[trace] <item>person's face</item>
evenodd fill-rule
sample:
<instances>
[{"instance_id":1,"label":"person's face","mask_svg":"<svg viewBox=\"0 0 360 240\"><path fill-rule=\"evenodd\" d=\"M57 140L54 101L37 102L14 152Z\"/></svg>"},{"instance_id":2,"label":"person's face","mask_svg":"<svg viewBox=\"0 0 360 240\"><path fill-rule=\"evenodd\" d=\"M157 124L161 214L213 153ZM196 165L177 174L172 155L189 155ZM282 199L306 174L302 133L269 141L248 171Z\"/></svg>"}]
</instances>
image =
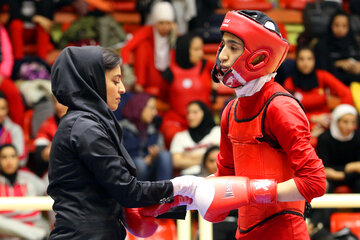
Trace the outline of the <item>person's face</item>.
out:
<instances>
[{"instance_id":1,"label":"person's face","mask_svg":"<svg viewBox=\"0 0 360 240\"><path fill-rule=\"evenodd\" d=\"M155 28L160 35L164 37L170 34L171 31L173 27L173 22L169 21L160 21L154 24Z\"/></svg>"},{"instance_id":2,"label":"person's face","mask_svg":"<svg viewBox=\"0 0 360 240\"><path fill-rule=\"evenodd\" d=\"M0 155L0 166L4 173L9 174L13 174L17 169L19 160L16 152L14 148L9 146L10 147L4 147L1 152Z\"/></svg>"},{"instance_id":3,"label":"person's face","mask_svg":"<svg viewBox=\"0 0 360 240\"><path fill-rule=\"evenodd\" d=\"M6 99L2 98L0 98L0 123L3 123L5 118L8 116L8 104Z\"/></svg>"},{"instance_id":4,"label":"person's face","mask_svg":"<svg viewBox=\"0 0 360 240\"><path fill-rule=\"evenodd\" d=\"M347 16L339 15L335 17L331 26L332 31L334 36L337 38L341 38L346 36L349 30L349 24Z\"/></svg>"},{"instance_id":5,"label":"person's face","mask_svg":"<svg viewBox=\"0 0 360 240\"><path fill-rule=\"evenodd\" d=\"M222 72L226 72L235 62L241 55L243 53L244 49L244 44L242 40L235 36L229 33L225 32L222 39L223 48L219 55L219 59L221 63L221 68Z\"/></svg>"},{"instance_id":6,"label":"person's face","mask_svg":"<svg viewBox=\"0 0 360 240\"><path fill-rule=\"evenodd\" d=\"M157 114L156 102L155 98L150 98L143 109L141 114L141 118L143 122L148 124L152 122L154 118Z\"/></svg>"},{"instance_id":7,"label":"person's face","mask_svg":"<svg viewBox=\"0 0 360 240\"><path fill-rule=\"evenodd\" d=\"M121 94L125 93L126 91L124 86L122 82L122 75L120 66L118 66L110 70L105 71L106 86L107 100L107 104L112 111L115 111L118 107L119 104L121 100Z\"/></svg>"},{"instance_id":8,"label":"person's face","mask_svg":"<svg viewBox=\"0 0 360 240\"><path fill-rule=\"evenodd\" d=\"M345 137L349 135L356 130L357 126L357 120L355 115L351 114L345 114L345 115L341 117L338 121L338 127L340 131L341 134Z\"/></svg>"},{"instance_id":9,"label":"person's face","mask_svg":"<svg viewBox=\"0 0 360 240\"><path fill-rule=\"evenodd\" d=\"M203 119L204 114L202 110L198 104L192 103L194 104L190 104L187 109L187 118L188 124L190 128L194 128L198 126L199 126Z\"/></svg>"},{"instance_id":10,"label":"person's face","mask_svg":"<svg viewBox=\"0 0 360 240\"><path fill-rule=\"evenodd\" d=\"M205 162L205 166L210 174L212 174L216 172L217 170L216 159L217 161L217 155L219 154L219 150L215 149L214 150L210 152Z\"/></svg>"},{"instance_id":11,"label":"person's face","mask_svg":"<svg viewBox=\"0 0 360 240\"><path fill-rule=\"evenodd\" d=\"M58 118L60 118L66 114L68 107L64 105L63 105L57 101L55 97L54 97L55 113Z\"/></svg>"},{"instance_id":12,"label":"person's face","mask_svg":"<svg viewBox=\"0 0 360 240\"><path fill-rule=\"evenodd\" d=\"M315 66L315 59L313 54L311 50L307 49L302 49L298 54L296 63L299 71L304 74L310 74L313 70Z\"/></svg>"},{"instance_id":13,"label":"person's face","mask_svg":"<svg viewBox=\"0 0 360 240\"><path fill-rule=\"evenodd\" d=\"M195 64L197 64L202 59L204 54L203 49L203 42L201 38L200 37L197 37L193 38L190 44L189 55L190 59L190 63Z\"/></svg>"}]
</instances>

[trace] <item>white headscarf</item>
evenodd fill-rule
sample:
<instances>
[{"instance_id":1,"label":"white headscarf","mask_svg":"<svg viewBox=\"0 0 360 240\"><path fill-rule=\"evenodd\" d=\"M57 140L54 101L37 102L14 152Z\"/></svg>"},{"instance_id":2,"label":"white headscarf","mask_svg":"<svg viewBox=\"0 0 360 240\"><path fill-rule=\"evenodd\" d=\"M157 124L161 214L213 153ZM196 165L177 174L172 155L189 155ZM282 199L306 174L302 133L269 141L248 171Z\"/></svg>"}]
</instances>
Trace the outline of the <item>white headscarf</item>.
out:
<instances>
[{"instance_id":1,"label":"white headscarf","mask_svg":"<svg viewBox=\"0 0 360 240\"><path fill-rule=\"evenodd\" d=\"M167 21L174 22L175 20L175 12L173 7L171 3L167 2L163 2L159 1L161 2L156 2L152 5L149 23L152 24L156 23L160 21Z\"/></svg>"},{"instance_id":2,"label":"white headscarf","mask_svg":"<svg viewBox=\"0 0 360 240\"><path fill-rule=\"evenodd\" d=\"M155 68L160 71L164 71L168 67L170 63L170 49L169 36L161 36L154 28L154 40L155 44L154 49L154 56ZM151 14L151 21L150 19L151 25L161 21L166 21L175 22L175 15L173 7L170 2L155 2L152 7Z\"/></svg>"},{"instance_id":3,"label":"white headscarf","mask_svg":"<svg viewBox=\"0 0 360 240\"><path fill-rule=\"evenodd\" d=\"M338 122L340 118L347 114L352 114L356 116L357 116L357 111L352 105L346 104L341 104L336 107L332 112L331 116L330 131L331 136L337 140L342 142L349 141L353 138L354 134L354 132L353 132L347 136L343 136L340 131L338 126Z\"/></svg>"},{"instance_id":4,"label":"white headscarf","mask_svg":"<svg viewBox=\"0 0 360 240\"><path fill-rule=\"evenodd\" d=\"M245 84L245 85L235 89L236 94L238 98L240 97L251 96L257 92L260 91L264 84L269 81L276 76L276 73L270 73L270 74L263 76L257 79L252 80Z\"/></svg>"}]
</instances>

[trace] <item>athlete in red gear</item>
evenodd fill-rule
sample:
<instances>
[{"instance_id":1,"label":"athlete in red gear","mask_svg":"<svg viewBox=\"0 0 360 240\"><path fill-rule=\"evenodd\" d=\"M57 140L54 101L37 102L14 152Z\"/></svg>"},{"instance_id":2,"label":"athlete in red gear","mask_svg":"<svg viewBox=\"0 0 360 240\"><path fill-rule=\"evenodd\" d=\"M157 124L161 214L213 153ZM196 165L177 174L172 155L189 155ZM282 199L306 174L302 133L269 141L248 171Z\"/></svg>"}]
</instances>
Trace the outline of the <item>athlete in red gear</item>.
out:
<instances>
[{"instance_id":1,"label":"athlete in red gear","mask_svg":"<svg viewBox=\"0 0 360 240\"><path fill-rule=\"evenodd\" d=\"M214 176L224 176L228 175L245 176L251 179L274 179L277 183L277 200L275 204L266 204L258 203L243 205L239 209L238 229L236 235L237 239L268 239L310 239L307 230L304 218L304 200L310 202L312 198L324 195L326 184L323 163L318 157L310 143L309 123L301 106L289 93L273 80L276 70L285 58L289 46L286 40L282 38L276 23L262 12L245 10L228 12L221 26L220 30L224 35L217 54L217 61L212 73L213 80L221 82L227 86L235 89L237 97L226 106L221 119L221 134L220 151L217 161L218 170Z\"/></svg>"},{"instance_id":2,"label":"athlete in red gear","mask_svg":"<svg viewBox=\"0 0 360 240\"><path fill-rule=\"evenodd\" d=\"M310 203L311 199L325 194L326 180L323 163L316 154L310 143L309 123L300 103L274 80L275 72L286 56L289 46L288 42L283 39L275 22L262 12L244 10L227 12L220 29L224 37L217 52L217 60L212 72L212 79L236 90L237 97L226 106L221 118L221 133L220 150L217 160L218 169L214 177L210 177L196 183L197 186L190 195L186 195L194 200L188 209L197 209L206 220L213 222L222 221L231 209L238 208L239 214L236 238L243 240L265 239L270 240L303 240L310 239L304 219L305 200ZM154 216L161 214L166 207L161 206L144 208L140 214Z\"/></svg>"}]
</instances>

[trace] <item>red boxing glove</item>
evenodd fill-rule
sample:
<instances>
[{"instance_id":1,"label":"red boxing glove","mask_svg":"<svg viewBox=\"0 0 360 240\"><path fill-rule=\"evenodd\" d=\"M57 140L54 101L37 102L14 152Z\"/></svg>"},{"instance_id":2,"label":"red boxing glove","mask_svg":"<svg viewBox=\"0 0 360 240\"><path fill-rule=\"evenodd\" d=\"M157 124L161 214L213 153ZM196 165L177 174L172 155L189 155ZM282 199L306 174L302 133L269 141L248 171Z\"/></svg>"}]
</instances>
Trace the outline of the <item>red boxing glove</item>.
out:
<instances>
[{"instance_id":1,"label":"red boxing glove","mask_svg":"<svg viewBox=\"0 0 360 240\"><path fill-rule=\"evenodd\" d=\"M155 217L159 215L163 214L169 211L172 207L176 207L177 206L191 204L193 201L190 197L178 195L177 194L174 198L174 201L171 203L166 203L150 206L141 208L139 211L141 216Z\"/></svg>"},{"instance_id":2,"label":"red boxing glove","mask_svg":"<svg viewBox=\"0 0 360 240\"><path fill-rule=\"evenodd\" d=\"M202 217L206 220L212 222L218 222L223 220L227 215L229 211L250 203L276 203L277 195L277 185L275 180L261 179L256 179L250 180L246 177L230 176L226 176L222 177L218 177L206 178L197 188L194 201Z\"/></svg>"},{"instance_id":3,"label":"red boxing glove","mask_svg":"<svg viewBox=\"0 0 360 240\"><path fill-rule=\"evenodd\" d=\"M137 237L144 238L148 237L154 234L158 227L158 225L157 221L154 217L150 217L142 216L139 212L140 208L124 208L124 212L125 226L128 231L133 235Z\"/></svg>"}]
</instances>

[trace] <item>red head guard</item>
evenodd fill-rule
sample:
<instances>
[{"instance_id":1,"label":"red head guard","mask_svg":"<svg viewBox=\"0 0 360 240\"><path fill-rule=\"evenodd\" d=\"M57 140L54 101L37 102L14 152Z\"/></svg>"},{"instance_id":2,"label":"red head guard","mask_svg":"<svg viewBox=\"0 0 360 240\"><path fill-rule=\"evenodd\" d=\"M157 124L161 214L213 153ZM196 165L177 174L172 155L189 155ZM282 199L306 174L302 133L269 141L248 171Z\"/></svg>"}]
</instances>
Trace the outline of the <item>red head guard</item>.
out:
<instances>
[{"instance_id":1,"label":"red head guard","mask_svg":"<svg viewBox=\"0 0 360 240\"><path fill-rule=\"evenodd\" d=\"M275 22L265 14L259 11L241 10L243 11L231 11L226 14L224 19L220 28L220 32L228 32L241 39L244 43L244 50L240 57L235 62L231 68L224 73L221 71L220 64L219 55L223 48L223 44L221 43L217 53L217 60L212 72L212 79L217 82L222 81L227 87L236 88L244 85L249 81L253 80L276 71L285 58L290 44L284 39L283 39ZM263 60L254 65L253 61L263 54Z\"/></svg>"}]
</instances>

